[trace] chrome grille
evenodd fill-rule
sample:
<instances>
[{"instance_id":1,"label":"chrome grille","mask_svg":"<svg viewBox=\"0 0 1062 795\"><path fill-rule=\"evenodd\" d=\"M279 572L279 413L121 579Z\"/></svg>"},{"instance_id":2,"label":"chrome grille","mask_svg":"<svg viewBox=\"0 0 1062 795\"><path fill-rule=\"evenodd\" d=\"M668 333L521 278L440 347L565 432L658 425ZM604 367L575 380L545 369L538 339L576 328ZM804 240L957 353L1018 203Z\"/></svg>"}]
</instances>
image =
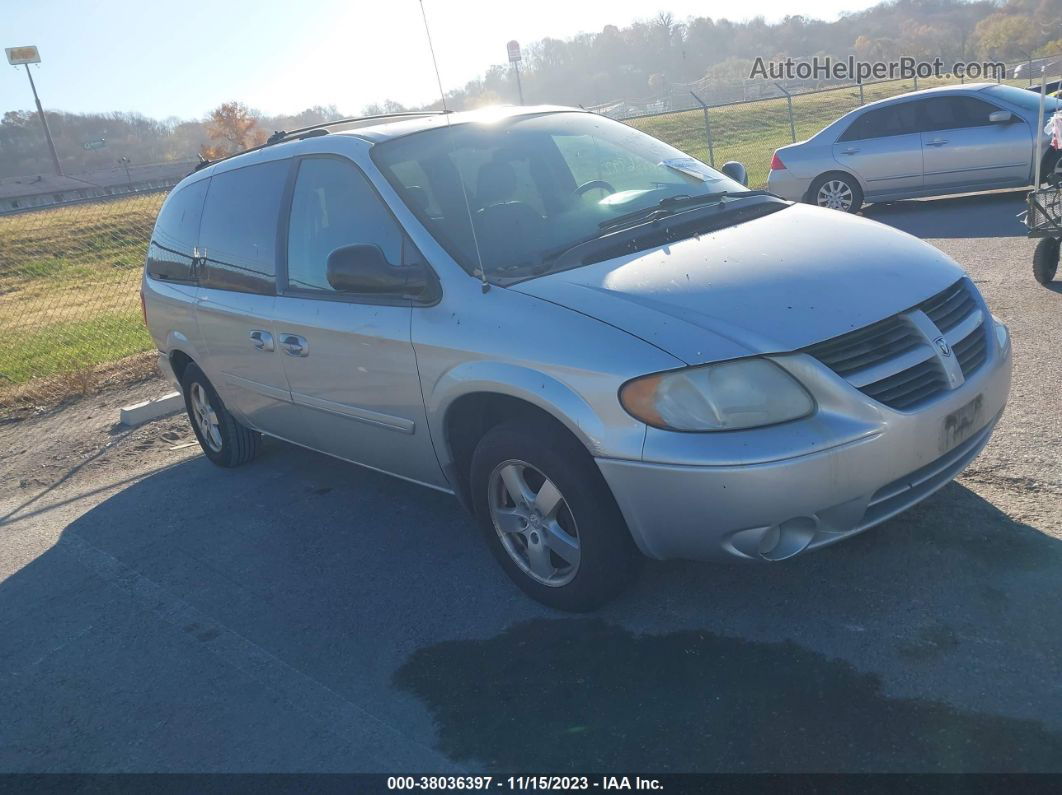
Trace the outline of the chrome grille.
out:
<instances>
[{"instance_id":1,"label":"chrome grille","mask_svg":"<svg viewBox=\"0 0 1062 795\"><path fill-rule=\"evenodd\" d=\"M985 316L967 279L961 279L946 289L906 311L884 320L804 349L810 354L865 394L889 407L902 410L911 409L960 384L985 363L988 353ZM941 336L951 351L947 354L939 343Z\"/></svg>"}]
</instances>

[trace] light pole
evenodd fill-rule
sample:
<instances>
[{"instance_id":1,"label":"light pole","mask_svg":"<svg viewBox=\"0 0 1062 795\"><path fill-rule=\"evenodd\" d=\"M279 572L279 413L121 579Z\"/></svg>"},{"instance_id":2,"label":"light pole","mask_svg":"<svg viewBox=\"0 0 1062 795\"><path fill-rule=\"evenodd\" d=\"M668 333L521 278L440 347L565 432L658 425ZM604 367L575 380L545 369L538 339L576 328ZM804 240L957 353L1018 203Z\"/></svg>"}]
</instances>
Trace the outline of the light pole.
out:
<instances>
[{"instance_id":1,"label":"light pole","mask_svg":"<svg viewBox=\"0 0 1062 795\"><path fill-rule=\"evenodd\" d=\"M30 68L31 63L40 63L39 52L35 46L6 48L8 61L13 66L24 65L30 83L37 110L45 135L50 154L54 165L55 171L58 176L63 176L62 168L57 154L44 111L37 92Z\"/></svg>"}]
</instances>

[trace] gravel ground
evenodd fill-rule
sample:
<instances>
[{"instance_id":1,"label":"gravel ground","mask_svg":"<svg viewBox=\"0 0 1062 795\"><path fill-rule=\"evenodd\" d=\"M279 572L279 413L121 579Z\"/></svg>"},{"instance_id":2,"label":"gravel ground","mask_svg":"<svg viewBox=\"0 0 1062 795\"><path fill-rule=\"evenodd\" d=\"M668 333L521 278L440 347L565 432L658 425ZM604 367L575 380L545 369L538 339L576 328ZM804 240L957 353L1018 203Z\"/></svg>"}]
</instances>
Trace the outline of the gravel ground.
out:
<instances>
[{"instance_id":1,"label":"gravel ground","mask_svg":"<svg viewBox=\"0 0 1062 795\"><path fill-rule=\"evenodd\" d=\"M161 392L161 382L102 393L50 414L0 426L0 708L0 771L663 771L1062 770L1062 486L1059 339L1062 334L1062 291L1039 287L1030 276L1032 248L1014 216L1022 207L1019 194L871 206L865 215L926 238L965 266L1014 336L1015 366L1011 403L990 445L959 480L913 510L853 540L785 564L760 567L651 562L634 590L591 617L560 616L524 599L504 578L451 498L282 444L267 443L261 461L223 473L202 458L184 417L168 418L131 431L116 426L117 407Z\"/></svg>"}]
</instances>

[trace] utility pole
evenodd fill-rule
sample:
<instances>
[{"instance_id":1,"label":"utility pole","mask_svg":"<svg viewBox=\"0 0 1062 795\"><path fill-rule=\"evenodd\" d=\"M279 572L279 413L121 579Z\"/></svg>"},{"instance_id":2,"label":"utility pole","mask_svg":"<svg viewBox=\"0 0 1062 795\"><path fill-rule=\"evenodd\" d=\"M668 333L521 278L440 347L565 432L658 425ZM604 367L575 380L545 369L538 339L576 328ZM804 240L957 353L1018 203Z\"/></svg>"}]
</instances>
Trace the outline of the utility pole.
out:
<instances>
[{"instance_id":1,"label":"utility pole","mask_svg":"<svg viewBox=\"0 0 1062 795\"><path fill-rule=\"evenodd\" d=\"M36 106L57 176L63 176L62 168L57 154L44 111L37 92L30 68L30 64L40 63L39 52L35 46L6 48L8 63L14 66L24 65L30 83Z\"/></svg>"}]
</instances>

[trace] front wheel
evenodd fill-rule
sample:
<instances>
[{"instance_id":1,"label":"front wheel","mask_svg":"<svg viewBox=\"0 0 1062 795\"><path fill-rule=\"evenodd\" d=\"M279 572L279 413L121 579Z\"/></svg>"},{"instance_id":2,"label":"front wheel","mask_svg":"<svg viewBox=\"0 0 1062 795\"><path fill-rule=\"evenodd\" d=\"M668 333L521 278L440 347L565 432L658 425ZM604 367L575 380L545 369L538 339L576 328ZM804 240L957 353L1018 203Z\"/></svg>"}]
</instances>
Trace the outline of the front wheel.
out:
<instances>
[{"instance_id":1,"label":"front wheel","mask_svg":"<svg viewBox=\"0 0 1062 795\"><path fill-rule=\"evenodd\" d=\"M562 430L545 421L531 418L495 426L482 438L474 451L470 474L475 513L492 552L511 579L530 597L553 608L580 612L595 608L614 596L635 579L641 559L606 483L589 453Z\"/></svg>"},{"instance_id":2,"label":"front wheel","mask_svg":"<svg viewBox=\"0 0 1062 795\"><path fill-rule=\"evenodd\" d=\"M1046 237L1039 240L1035 249L1033 259L1033 272L1035 280L1043 285L1049 284L1054 278L1056 274L1060 256L1060 240L1050 237Z\"/></svg>"},{"instance_id":3,"label":"front wheel","mask_svg":"<svg viewBox=\"0 0 1062 795\"><path fill-rule=\"evenodd\" d=\"M857 180L849 175L839 173L825 174L814 181L809 191L809 197L811 202L821 207L840 210L844 212L855 213L861 209L863 202L863 194Z\"/></svg>"}]
</instances>

